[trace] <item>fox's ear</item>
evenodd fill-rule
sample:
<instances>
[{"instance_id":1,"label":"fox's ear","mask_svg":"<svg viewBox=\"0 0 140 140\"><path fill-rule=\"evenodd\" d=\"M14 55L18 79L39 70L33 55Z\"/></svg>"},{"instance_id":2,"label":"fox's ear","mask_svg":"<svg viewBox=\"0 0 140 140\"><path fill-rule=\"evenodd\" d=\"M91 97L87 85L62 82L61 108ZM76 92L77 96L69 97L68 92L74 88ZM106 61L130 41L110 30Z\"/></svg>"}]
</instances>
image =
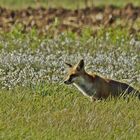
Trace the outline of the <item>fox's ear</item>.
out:
<instances>
[{"instance_id":1,"label":"fox's ear","mask_svg":"<svg viewBox=\"0 0 140 140\"><path fill-rule=\"evenodd\" d=\"M66 62L64 63L70 67L72 67L72 65Z\"/></svg>"},{"instance_id":2,"label":"fox's ear","mask_svg":"<svg viewBox=\"0 0 140 140\"><path fill-rule=\"evenodd\" d=\"M85 60L81 59L77 66L77 69L78 71L84 69L84 61Z\"/></svg>"}]
</instances>

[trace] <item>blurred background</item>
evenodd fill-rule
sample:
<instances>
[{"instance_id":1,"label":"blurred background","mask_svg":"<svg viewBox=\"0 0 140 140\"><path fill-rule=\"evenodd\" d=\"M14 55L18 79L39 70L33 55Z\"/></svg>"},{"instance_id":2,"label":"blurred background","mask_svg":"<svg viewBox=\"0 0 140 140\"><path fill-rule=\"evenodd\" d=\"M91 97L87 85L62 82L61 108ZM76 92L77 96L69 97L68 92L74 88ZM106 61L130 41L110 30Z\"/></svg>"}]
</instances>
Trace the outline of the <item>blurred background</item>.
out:
<instances>
[{"instance_id":1,"label":"blurred background","mask_svg":"<svg viewBox=\"0 0 140 140\"><path fill-rule=\"evenodd\" d=\"M37 6L41 5L47 7L60 7L71 8L84 7L88 5L89 6L94 5L98 6L96 5L107 5L112 4L118 6L123 6L127 4L128 3L133 3L133 4L138 6L139 4L140 6L140 1L138 0L1 0L0 3L1 6L4 6L12 8L18 8L30 6Z\"/></svg>"},{"instance_id":2,"label":"blurred background","mask_svg":"<svg viewBox=\"0 0 140 140\"><path fill-rule=\"evenodd\" d=\"M40 33L46 34L51 32L54 36L64 31L71 31L78 34L81 34L81 29L85 28L90 28L93 35L96 35L97 30L103 27L114 27L118 26L125 27L129 27L130 33L133 32L139 31L140 23L140 7L137 7L140 5L140 1L138 0L95 0L59 0L1 0L0 3L1 6L0 11L0 30L6 31L10 31L15 25L22 26L23 33L31 29L35 28Z\"/></svg>"}]
</instances>

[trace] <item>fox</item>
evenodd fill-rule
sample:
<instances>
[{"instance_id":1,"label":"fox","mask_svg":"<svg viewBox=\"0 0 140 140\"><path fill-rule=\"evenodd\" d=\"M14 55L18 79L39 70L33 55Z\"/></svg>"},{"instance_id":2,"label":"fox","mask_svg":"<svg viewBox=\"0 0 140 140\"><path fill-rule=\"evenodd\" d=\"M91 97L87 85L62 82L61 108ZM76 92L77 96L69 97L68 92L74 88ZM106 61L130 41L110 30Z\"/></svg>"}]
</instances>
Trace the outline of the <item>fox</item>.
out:
<instances>
[{"instance_id":1,"label":"fox","mask_svg":"<svg viewBox=\"0 0 140 140\"><path fill-rule=\"evenodd\" d=\"M69 66L69 68L68 73L66 79L64 80L64 84L69 85L71 84L75 86L83 95L88 97L93 101L99 100L106 99L110 97L119 97L123 95L123 94L128 95L132 93L132 94L137 95L140 100L140 93L138 90L126 83L111 79L107 78L105 78L95 73L91 74L87 72L86 73L84 61L82 58L78 63L74 65L67 63L65 64Z\"/></svg>"}]
</instances>

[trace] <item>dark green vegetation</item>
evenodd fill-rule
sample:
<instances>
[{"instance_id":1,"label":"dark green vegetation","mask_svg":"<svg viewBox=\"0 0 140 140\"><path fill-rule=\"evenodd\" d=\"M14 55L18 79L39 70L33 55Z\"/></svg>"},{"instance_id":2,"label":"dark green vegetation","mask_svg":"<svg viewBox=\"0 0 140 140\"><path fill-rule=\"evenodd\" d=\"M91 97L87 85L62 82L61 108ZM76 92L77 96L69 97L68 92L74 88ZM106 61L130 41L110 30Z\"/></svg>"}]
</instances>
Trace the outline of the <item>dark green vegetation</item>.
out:
<instances>
[{"instance_id":1,"label":"dark green vegetation","mask_svg":"<svg viewBox=\"0 0 140 140\"><path fill-rule=\"evenodd\" d=\"M64 63L67 62L74 64L82 58L84 57L87 71L93 71L99 73L103 76L124 81L140 90L140 36L139 32L133 33L130 34L130 28L126 27L122 28L123 27L100 28L94 37L90 29L91 28L83 28L81 36L77 36L74 32L64 32L54 37L51 35L38 35L37 31L33 28L30 32L24 33L22 31L22 27L16 25L9 34L1 30L0 35L0 117L0 139L5 140L25 139L30 140L60 140L66 139L71 140L88 140L92 139L107 140L123 140L125 139L136 140L140 139L140 101L136 98L130 98L129 102L123 99L102 101L100 102L92 102L81 94L73 86L64 86L63 81L67 68ZM11 5L10 0L1 1L2 4ZM140 27L139 21L137 22L136 27ZM17 0L17 5L13 4L16 7L20 6ZM139 1L135 1L137 4Z\"/></svg>"}]
</instances>

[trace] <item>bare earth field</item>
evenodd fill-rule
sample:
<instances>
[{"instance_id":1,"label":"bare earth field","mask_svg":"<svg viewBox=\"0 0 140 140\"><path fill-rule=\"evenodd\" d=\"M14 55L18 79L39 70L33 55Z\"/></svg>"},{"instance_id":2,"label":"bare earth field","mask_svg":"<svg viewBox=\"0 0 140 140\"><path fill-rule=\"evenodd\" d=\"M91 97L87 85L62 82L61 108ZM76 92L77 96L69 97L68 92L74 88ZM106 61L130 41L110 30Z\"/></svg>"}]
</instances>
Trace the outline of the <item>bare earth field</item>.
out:
<instances>
[{"instance_id":1,"label":"bare earth field","mask_svg":"<svg viewBox=\"0 0 140 140\"><path fill-rule=\"evenodd\" d=\"M134 5L130 3L125 6L126 7L120 8L113 6L111 6L89 7L82 9L70 10L62 8L50 8L46 9L42 7L38 8L32 8L30 7L25 9L19 10L11 10L4 8L0 7L0 30L7 31L12 30L13 26L21 24L22 26L22 31L25 32L29 31L33 28L37 29L39 33L47 34L49 32L54 33L55 35L64 31L70 31L75 32L79 34L81 34L81 30L88 27L93 32L93 36L96 32L96 31L102 27L112 27L119 26L123 28L124 27L129 27L131 33L132 32L139 32L140 14L140 7L132 6Z\"/></svg>"}]
</instances>

